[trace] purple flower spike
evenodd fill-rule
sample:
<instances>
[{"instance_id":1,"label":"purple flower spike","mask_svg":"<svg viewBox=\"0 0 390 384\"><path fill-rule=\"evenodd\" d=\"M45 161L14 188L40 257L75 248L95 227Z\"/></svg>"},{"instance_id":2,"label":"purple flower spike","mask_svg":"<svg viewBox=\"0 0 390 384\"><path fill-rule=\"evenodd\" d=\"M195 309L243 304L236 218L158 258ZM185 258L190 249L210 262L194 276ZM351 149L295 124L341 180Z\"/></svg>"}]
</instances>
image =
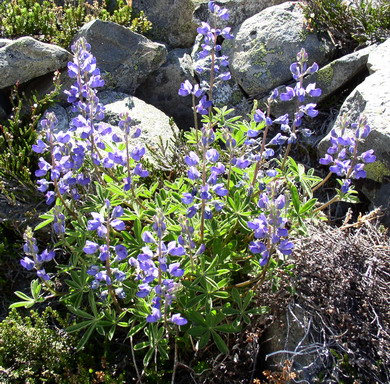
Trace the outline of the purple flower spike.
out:
<instances>
[{"instance_id":1,"label":"purple flower spike","mask_svg":"<svg viewBox=\"0 0 390 384\"><path fill-rule=\"evenodd\" d=\"M147 231L145 231L142 235L142 240L146 243L155 243L155 240L152 235L151 232Z\"/></svg>"},{"instance_id":2,"label":"purple flower spike","mask_svg":"<svg viewBox=\"0 0 390 384\"><path fill-rule=\"evenodd\" d=\"M341 187L341 192L345 194L348 192L351 184L351 180L350 179L346 179L345 181L344 179L343 185Z\"/></svg>"},{"instance_id":3,"label":"purple flower spike","mask_svg":"<svg viewBox=\"0 0 390 384\"><path fill-rule=\"evenodd\" d=\"M123 216L124 212L123 208L121 206L117 206L113 209L111 217L113 218L117 218Z\"/></svg>"},{"instance_id":4,"label":"purple flower spike","mask_svg":"<svg viewBox=\"0 0 390 384\"><path fill-rule=\"evenodd\" d=\"M175 324L180 326L184 325L188 323L188 321L179 314L173 314L171 317L170 321Z\"/></svg>"}]
</instances>

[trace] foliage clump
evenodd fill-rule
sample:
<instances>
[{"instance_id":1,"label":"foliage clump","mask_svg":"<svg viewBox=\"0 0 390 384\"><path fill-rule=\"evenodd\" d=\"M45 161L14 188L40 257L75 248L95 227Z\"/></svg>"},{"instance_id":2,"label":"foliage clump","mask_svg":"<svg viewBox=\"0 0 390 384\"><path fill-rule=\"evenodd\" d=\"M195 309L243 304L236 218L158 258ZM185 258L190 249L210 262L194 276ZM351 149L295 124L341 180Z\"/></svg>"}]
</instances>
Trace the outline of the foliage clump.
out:
<instances>
[{"instance_id":1,"label":"foliage clump","mask_svg":"<svg viewBox=\"0 0 390 384\"><path fill-rule=\"evenodd\" d=\"M333 40L343 48L351 51L357 47L366 46L383 41L390 36L390 3L386 0L370 1L372 0L351 0L347 1L333 0L305 0L303 6L305 16L309 24L309 28L321 32L328 32Z\"/></svg>"},{"instance_id":2,"label":"foliage clump","mask_svg":"<svg viewBox=\"0 0 390 384\"><path fill-rule=\"evenodd\" d=\"M142 11L138 13L134 11L132 7L122 0L117 1L114 9L108 9L110 8L105 1L100 2L95 1L91 4L84 0L66 0L64 6L58 5L59 1L49 1L16 0L12 1L5 1L0 3L0 37L17 37L26 35L30 35L44 42L56 44L66 48L68 47L75 34L82 25L94 19L100 19L104 21L111 21L129 28L133 31L143 34L151 29L151 24L146 18Z\"/></svg>"},{"instance_id":3,"label":"foliage clump","mask_svg":"<svg viewBox=\"0 0 390 384\"><path fill-rule=\"evenodd\" d=\"M72 339L62 331L49 326L50 323L59 319L58 314L48 306L40 315L37 311L31 311L30 316L22 317L14 308L10 313L8 317L0 323L0 382L17 382L13 380L21 382L38 383L41 378L51 379L58 383L65 367L69 367L72 359L71 354L73 350Z\"/></svg>"}]
</instances>

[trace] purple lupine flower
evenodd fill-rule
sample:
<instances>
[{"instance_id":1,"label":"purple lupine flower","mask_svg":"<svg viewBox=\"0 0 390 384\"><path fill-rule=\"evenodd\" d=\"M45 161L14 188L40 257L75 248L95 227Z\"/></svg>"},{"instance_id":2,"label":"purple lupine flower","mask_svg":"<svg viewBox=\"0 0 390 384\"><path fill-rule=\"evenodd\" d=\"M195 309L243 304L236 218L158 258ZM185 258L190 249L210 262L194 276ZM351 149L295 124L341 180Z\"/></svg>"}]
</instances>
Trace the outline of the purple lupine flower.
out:
<instances>
[{"instance_id":1,"label":"purple lupine flower","mask_svg":"<svg viewBox=\"0 0 390 384\"><path fill-rule=\"evenodd\" d=\"M41 253L40 258L40 260L45 262L50 261L55 257L55 252L53 251L49 251L46 249Z\"/></svg>"},{"instance_id":2,"label":"purple lupine flower","mask_svg":"<svg viewBox=\"0 0 390 384\"><path fill-rule=\"evenodd\" d=\"M195 180L199 179L201 175L199 171L194 167L190 167L188 170L187 174L189 179L194 180Z\"/></svg>"},{"instance_id":3,"label":"purple lupine flower","mask_svg":"<svg viewBox=\"0 0 390 384\"><path fill-rule=\"evenodd\" d=\"M134 174L139 176L143 178L148 177L149 175L149 171L144 169L143 170L142 163L141 165L140 163L136 165L133 171Z\"/></svg>"},{"instance_id":4,"label":"purple lupine flower","mask_svg":"<svg viewBox=\"0 0 390 384\"><path fill-rule=\"evenodd\" d=\"M177 325L181 326L186 324L189 322L186 319L179 314L173 314L170 319L171 322Z\"/></svg>"},{"instance_id":5,"label":"purple lupine flower","mask_svg":"<svg viewBox=\"0 0 390 384\"><path fill-rule=\"evenodd\" d=\"M42 140L38 139L37 142L37 144L32 145L32 150L37 153L43 153L47 151L48 147Z\"/></svg>"},{"instance_id":6,"label":"purple lupine flower","mask_svg":"<svg viewBox=\"0 0 390 384\"><path fill-rule=\"evenodd\" d=\"M360 156L363 162L368 163L372 163L376 161L376 156L374 155L374 151L375 150L371 149L367 151L362 153Z\"/></svg>"},{"instance_id":7,"label":"purple lupine flower","mask_svg":"<svg viewBox=\"0 0 390 384\"><path fill-rule=\"evenodd\" d=\"M128 255L127 248L123 245L121 244L119 244L115 246L115 252L117 256L116 260L120 261L124 260Z\"/></svg>"},{"instance_id":8,"label":"purple lupine flower","mask_svg":"<svg viewBox=\"0 0 390 384\"><path fill-rule=\"evenodd\" d=\"M35 264L34 260L30 259L29 257L25 256L24 258L20 260L20 264L26 269L30 271L31 270L34 268Z\"/></svg>"},{"instance_id":9,"label":"purple lupine flower","mask_svg":"<svg viewBox=\"0 0 390 384\"><path fill-rule=\"evenodd\" d=\"M97 243L87 240L85 246L84 245L83 251L87 254L92 254L96 253L99 247L99 245Z\"/></svg>"},{"instance_id":10,"label":"purple lupine flower","mask_svg":"<svg viewBox=\"0 0 390 384\"><path fill-rule=\"evenodd\" d=\"M208 114L208 110L212 105L212 101L207 100L206 96L204 95L200 100L198 105L196 107L197 112L201 115L206 115Z\"/></svg>"},{"instance_id":11,"label":"purple lupine flower","mask_svg":"<svg viewBox=\"0 0 390 384\"><path fill-rule=\"evenodd\" d=\"M266 249L266 248L265 244L260 241L253 241L249 243L249 248L252 253L257 254L263 253Z\"/></svg>"},{"instance_id":12,"label":"purple lupine flower","mask_svg":"<svg viewBox=\"0 0 390 384\"><path fill-rule=\"evenodd\" d=\"M228 195L228 190L223 186L225 185L221 183L219 184L214 185L213 189L216 195L223 197Z\"/></svg>"},{"instance_id":13,"label":"purple lupine flower","mask_svg":"<svg viewBox=\"0 0 390 384\"><path fill-rule=\"evenodd\" d=\"M212 148L212 149L207 150L206 155L206 159L210 162L217 162L219 158L219 154L217 150Z\"/></svg>"},{"instance_id":14,"label":"purple lupine flower","mask_svg":"<svg viewBox=\"0 0 390 384\"><path fill-rule=\"evenodd\" d=\"M345 194L348 193L349 190L351 185L351 180L349 179L345 179L341 187L341 192Z\"/></svg>"},{"instance_id":15,"label":"purple lupine flower","mask_svg":"<svg viewBox=\"0 0 390 384\"><path fill-rule=\"evenodd\" d=\"M168 270L171 275L176 277L180 277L184 275L184 269L180 268L180 264L181 263L177 262L169 265Z\"/></svg>"},{"instance_id":16,"label":"purple lupine flower","mask_svg":"<svg viewBox=\"0 0 390 384\"><path fill-rule=\"evenodd\" d=\"M152 307L152 314L147 316L146 321L150 323L157 322L161 317L161 312L158 308Z\"/></svg>"},{"instance_id":17,"label":"purple lupine flower","mask_svg":"<svg viewBox=\"0 0 390 384\"><path fill-rule=\"evenodd\" d=\"M48 274L46 272L44 268L40 268L42 269L37 270L37 276L46 281L50 280L50 278Z\"/></svg>"},{"instance_id":18,"label":"purple lupine flower","mask_svg":"<svg viewBox=\"0 0 390 384\"><path fill-rule=\"evenodd\" d=\"M278 248L279 251L284 255L289 255L291 254L294 247L294 244L291 242L287 240L282 240L279 245Z\"/></svg>"},{"instance_id":19,"label":"purple lupine flower","mask_svg":"<svg viewBox=\"0 0 390 384\"><path fill-rule=\"evenodd\" d=\"M140 161L143 155L145 155L146 150L145 149L144 147L139 147L137 146L132 150L130 155L132 159L136 161Z\"/></svg>"},{"instance_id":20,"label":"purple lupine flower","mask_svg":"<svg viewBox=\"0 0 390 384\"><path fill-rule=\"evenodd\" d=\"M324 158L320 158L319 163L323 165L327 165L331 163L333 163L334 160L333 160L332 156L328 155L330 154L325 154Z\"/></svg>"},{"instance_id":21,"label":"purple lupine flower","mask_svg":"<svg viewBox=\"0 0 390 384\"><path fill-rule=\"evenodd\" d=\"M295 94L294 89L290 87L286 87L286 91L280 94L279 96L281 101L288 101L292 100L295 96Z\"/></svg>"},{"instance_id":22,"label":"purple lupine flower","mask_svg":"<svg viewBox=\"0 0 390 384\"><path fill-rule=\"evenodd\" d=\"M148 231L144 231L146 232L143 232L141 236L143 241L146 243L154 243L156 242L154 238L153 239L153 235Z\"/></svg>"},{"instance_id":23,"label":"purple lupine flower","mask_svg":"<svg viewBox=\"0 0 390 384\"><path fill-rule=\"evenodd\" d=\"M181 201L185 204L191 204L194 200L194 196L190 193L184 193L182 198Z\"/></svg>"},{"instance_id":24,"label":"purple lupine flower","mask_svg":"<svg viewBox=\"0 0 390 384\"><path fill-rule=\"evenodd\" d=\"M352 174L350 175L356 179L365 178L366 178L366 171L362 168L364 168L364 164L360 163L359 163L355 165Z\"/></svg>"},{"instance_id":25,"label":"purple lupine flower","mask_svg":"<svg viewBox=\"0 0 390 384\"><path fill-rule=\"evenodd\" d=\"M176 242L175 241L171 241L168 245L167 250L168 253L173 256L182 256L185 254L185 250L183 246L181 245L176 246Z\"/></svg>"},{"instance_id":26,"label":"purple lupine flower","mask_svg":"<svg viewBox=\"0 0 390 384\"><path fill-rule=\"evenodd\" d=\"M118 231L122 231L126 229L125 223L121 220L117 219L115 219L110 222L111 227Z\"/></svg>"},{"instance_id":27,"label":"purple lupine flower","mask_svg":"<svg viewBox=\"0 0 390 384\"><path fill-rule=\"evenodd\" d=\"M185 163L189 166L195 166L199 164L199 158L197 154L195 152L191 151L184 159Z\"/></svg>"}]
</instances>

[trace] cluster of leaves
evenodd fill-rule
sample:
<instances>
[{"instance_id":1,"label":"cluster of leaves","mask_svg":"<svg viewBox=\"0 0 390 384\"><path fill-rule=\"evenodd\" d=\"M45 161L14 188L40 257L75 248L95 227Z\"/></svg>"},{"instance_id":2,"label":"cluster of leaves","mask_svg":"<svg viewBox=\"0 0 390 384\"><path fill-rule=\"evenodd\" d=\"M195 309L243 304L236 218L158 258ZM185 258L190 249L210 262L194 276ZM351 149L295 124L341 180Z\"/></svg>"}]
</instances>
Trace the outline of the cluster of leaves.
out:
<instances>
[{"instance_id":1,"label":"cluster of leaves","mask_svg":"<svg viewBox=\"0 0 390 384\"><path fill-rule=\"evenodd\" d=\"M31 172L37 161L37 157L32 151L32 147L35 143L37 138L37 126L45 110L54 103L56 97L60 91L59 75L56 73L53 80L54 88L51 92L40 98L35 93L28 98L25 94L19 92L17 84L12 90L10 99L12 106L12 113L8 120L0 123L0 191L10 201L20 200L20 198L36 195L33 179ZM20 193L23 189L24 193ZM26 191L30 191L27 195Z\"/></svg>"},{"instance_id":2,"label":"cluster of leaves","mask_svg":"<svg viewBox=\"0 0 390 384\"><path fill-rule=\"evenodd\" d=\"M75 384L81 382L86 384L93 383L101 383L112 384L124 382L123 375L115 377L106 369L99 367L87 353L75 353L76 338L67 334L63 329L66 323L57 312L50 307L46 307L42 312L32 310L24 317L13 308L8 315L0 324L0 382L5 383L17 383L24 382L32 384L37 384L42 382Z\"/></svg>"},{"instance_id":3,"label":"cluster of leaves","mask_svg":"<svg viewBox=\"0 0 390 384\"><path fill-rule=\"evenodd\" d=\"M6 1L0 2L0 37L16 37L30 35L42 41L59 45L67 49L75 34L81 26L87 22L98 18L104 21L111 21L127 27L136 32L144 34L151 29L151 24L146 18L143 12L136 13L125 1L121 0L117 1L115 9L109 9L105 1L101 2L94 1L92 5L86 0L70 0L66 1L64 6L57 5L58 2L42 0L38 1L26 0L16 0L14 1Z\"/></svg>"},{"instance_id":4,"label":"cluster of leaves","mask_svg":"<svg viewBox=\"0 0 390 384\"><path fill-rule=\"evenodd\" d=\"M368 0L304 0L303 5L304 13L310 28L322 32L329 32L335 41L347 50L352 50L357 46L364 46L383 41L390 36L390 3L386 0L380 0L376 1Z\"/></svg>"},{"instance_id":5,"label":"cluster of leaves","mask_svg":"<svg viewBox=\"0 0 390 384\"><path fill-rule=\"evenodd\" d=\"M31 311L29 316L23 317L15 310L11 310L7 318L0 323L0 381L7 382L12 382L18 379L20 383L25 380L31 383L38 383L40 378L47 378L56 379L52 382L58 382L65 370L64 367L70 367L72 362L72 355L74 340L70 337L63 333L59 333L56 329L50 328L49 323L59 319L58 314L49 307L41 314L35 311Z\"/></svg>"}]
</instances>

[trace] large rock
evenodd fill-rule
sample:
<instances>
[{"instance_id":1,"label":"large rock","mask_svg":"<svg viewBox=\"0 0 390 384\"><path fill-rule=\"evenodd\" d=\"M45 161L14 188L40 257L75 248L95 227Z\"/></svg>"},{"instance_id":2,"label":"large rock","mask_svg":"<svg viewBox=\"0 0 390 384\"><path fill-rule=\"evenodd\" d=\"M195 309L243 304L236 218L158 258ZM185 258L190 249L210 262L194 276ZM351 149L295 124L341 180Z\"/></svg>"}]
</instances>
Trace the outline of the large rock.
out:
<instances>
[{"instance_id":1,"label":"large rock","mask_svg":"<svg viewBox=\"0 0 390 384\"><path fill-rule=\"evenodd\" d=\"M341 115L347 113L351 121L357 120L360 114L365 115L372 130L369 136L359 147L359 153L373 148L378 161L366 165L367 178L380 184L370 183L366 183L364 187L365 193L374 205L383 205L383 192L389 190L390 180L390 83L389 71L390 40L380 45L369 55L367 65L373 73L354 89L354 90L346 99L342 106L339 114L333 126L337 129L339 125ZM322 158L329 145L329 134L319 143L319 153ZM390 200L387 195L387 208L390 209ZM390 223L390 211L388 214L388 220Z\"/></svg>"},{"instance_id":2,"label":"large rock","mask_svg":"<svg viewBox=\"0 0 390 384\"><path fill-rule=\"evenodd\" d=\"M215 26L221 26L220 21L215 18L210 16L208 9L208 0L133 0L133 6L138 9L144 11L146 16L153 23L153 28L150 33L155 40L165 42L175 48L187 48L192 46L197 33L196 30L200 21L206 21ZM221 0L216 3L228 9L231 16L226 23L231 26L235 26L241 23L249 17L272 5L279 4L286 0Z\"/></svg>"},{"instance_id":3,"label":"large rock","mask_svg":"<svg viewBox=\"0 0 390 384\"><path fill-rule=\"evenodd\" d=\"M84 36L91 46L91 52L96 57L98 66L103 73L106 72L105 80L106 86L126 93L133 94L135 90L147 77L151 73L156 70L165 62L167 54L166 48L161 44L155 43L143 36L112 22L104 22L100 20L93 20L82 27L74 39Z\"/></svg>"},{"instance_id":4,"label":"large rock","mask_svg":"<svg viewBox=\"0 0 390 384\"><path fill-rule=\"evenodd\" d=\"M192 108L192 100L191 96L183 97L177 94L180 86L185 80L189 80L193 84L197 83L194 77L193 65L189 49L184 49L178 48L169 52L166 63L148 77L144 83L137 89L135 96L156 107L168 115L173 117L177 125L182 129L187 129L194 124L194 118Z\"/></svg>"},{"instance_id":5,"label":"large rock","mask_svg":"<svg viewBox=\"0 0 390 384\"><path fill-rule=\"evenodd\" d=\"M10 42L2 38L0 45L0 89L11 86L18 82L24 83L34 78L44 75L57 69L64 68L71 57L70 53L64 49L57 46L40 42L30 37L23 37Z\"/></svg>"},{"instance_id":6,"label":"large rock","mask_svg":"<svg viewBox=\"0 0 390 384\"><path fill-rule=\"evenodd\" d=\"M133 0L133 6L138 9L144 11L146 17L152 22L153 27L150 33L155 40L166 42L176 48L183 48L192 46L196 35L196 25L193 19L193 13L195 9L195 0Z\"/></svg>"},{"instance_id":7,"label":"large rock","mask_svg":"<svg viewBox=\"0 0 390 384\"><path fill-rule=\"evenodd\" d=\"M322 90L321 96L306 100L309 102L313 102L318 104L331 96L343 88L351 81L365 72L367 72L367 62L369 55L376 47L371 46L359 51L351 53L333 61L330 63L319 69L319 71L311 75L304 78L303 82L304 88L310 83L315 83L317 88ZM279 116L285 113L294 114L296 107L294 99L290 101L284 102L280 101L272 106L272 114ZM279 88L279 94L286 90L285 86ZM313 62L309 56L309 58L310 65ZM264 102L268 96L261 100Z\"/></svg>"},{"instance_id":8,"label":"large rock","mask_svg":"<svg viewBox=\"0 0 390 384\"><path fill-rule=\"evenodd\" d=\"M303 14L299 2L287 2L280 5L270 7L255 15L245 21L233 31L236 39L223 43L223 53L230 57L231 69L234 78L249 96L258 96L268 92L274 88L289 81L292 77L288 66L296 60L296 54L304 47L308 53L311 60L323 65L329 61L335 48L329 41L321 38L317 34L308 32L306 28Z\"/></svg>"}]
</instances>

